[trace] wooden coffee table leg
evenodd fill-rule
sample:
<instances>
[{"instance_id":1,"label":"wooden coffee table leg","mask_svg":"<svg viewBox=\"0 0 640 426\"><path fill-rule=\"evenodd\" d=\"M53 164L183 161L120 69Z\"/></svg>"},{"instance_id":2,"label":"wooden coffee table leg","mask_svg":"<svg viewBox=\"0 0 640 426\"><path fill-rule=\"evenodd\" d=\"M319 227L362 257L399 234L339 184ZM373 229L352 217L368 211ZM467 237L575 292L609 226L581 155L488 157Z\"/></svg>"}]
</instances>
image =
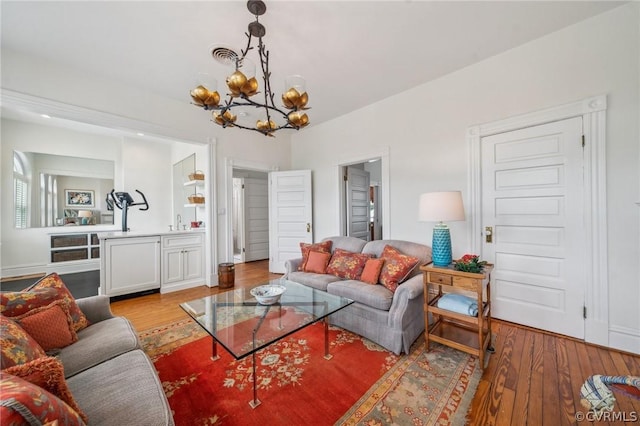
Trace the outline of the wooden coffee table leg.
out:
<instances>
[{"instance_id":1,"label":"wooden coffee table leg","mask_svg":"<svg viewBox=\"0 0 640 426\"><path fill-rule=\"evenodd\" d=\"M255 352L253 352L252 357L252 362L253 384L253 398L254 399L249 402L249 404L253 410L254 409L262 403L258 400L257 395L257 386L256 365L256 361Z\"/></svg>"},{"instance_id":2,"label":"wooden coffee table leg","mask_svg":"<svg viewBox=\"0 0 640 426\"><path fill-rule=\"evenodd\" d=\"M325 317L324 320L325 341L325 353L324 358L329 361L332 357L332 356L329 352L329 335L328 331L329 327L329 321L328 317Z\"/></svg>"},{"instance_id":3,"label":"wooden coffee table leg","mask_svg":"<svg viewBox=\"0 0 640 426\"><path fill-rule=\"evenodd\" d=\"M217 345L216 340L212 338L213 343L212 346L212 355L211 359L214 361L217 361L220 357L217 352Z\"/></svg>"}]
</instances>

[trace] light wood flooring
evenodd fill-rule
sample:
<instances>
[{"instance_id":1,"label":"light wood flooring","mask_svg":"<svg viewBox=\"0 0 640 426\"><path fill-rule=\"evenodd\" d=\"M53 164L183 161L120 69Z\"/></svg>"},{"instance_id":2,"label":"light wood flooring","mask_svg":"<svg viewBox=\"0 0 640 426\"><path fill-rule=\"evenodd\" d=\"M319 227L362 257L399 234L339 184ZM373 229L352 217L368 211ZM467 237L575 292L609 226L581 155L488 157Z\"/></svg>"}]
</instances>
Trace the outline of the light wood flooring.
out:
<instances>
[{"instance_id":1,"label":"light wood flooring","mask_svg":"<svg viewBox=\"0 0 640 426\"><path fill-rule=\"evenodd\" d=\"M497 320L492 322L495 336L495 350L483 375L472 404L469 416L471 425L522 425L619 424L622 422L576 422L576 413L584 413L579 401L580 387L586 378L594 374L640 376L640 357L587 344L581 341ZM205 286L172 293L149 295L115 302L111 304L114 314L125 316L141 331L189 317L177 304L183 302L219 292L217 288L209 288ZM268 273L268 263L263 261L235 265L235 288L258 284L281 275ZM629 419L640 418L640 400L635 400L627 396L616 394L617 399L615 411Z\"/></svg>"}]
</instances>

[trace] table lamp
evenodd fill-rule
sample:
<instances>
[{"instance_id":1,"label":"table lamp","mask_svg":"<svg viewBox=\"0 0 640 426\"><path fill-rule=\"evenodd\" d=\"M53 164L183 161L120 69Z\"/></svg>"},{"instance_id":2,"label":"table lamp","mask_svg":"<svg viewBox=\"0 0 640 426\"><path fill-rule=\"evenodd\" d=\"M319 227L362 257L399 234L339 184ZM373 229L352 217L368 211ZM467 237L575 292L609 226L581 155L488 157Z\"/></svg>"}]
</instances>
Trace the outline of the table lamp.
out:
<instances>
[{"instance_id":1,"label":"table lamp","mask_svg":"<svg viewBox=\"0 0 640 426\"><path fill-rule=\"evenodd\" d=\"M432 244L432 259L434 266L445 267L449 265L452 261L452 255L450 234L448 226L443 221L461 221L465 219L464 208L460 191L448 191L446 192L434 192L421 194L419 202L419 220L427 222L439 222L434 226Z\"/></svg>"},{"instance_id":2,"label":"table lamp","mask_svg":"<svg viewBox=\"0 0 640 426\"><path fill-rule=\"evenodd\" d=\"M92 216L92 212L88 210L79 210L78 215L79 219L80 218L82 226L83 225L87 225L89 222L89 218L93 217Z\"/></svg>"}]
</instances>

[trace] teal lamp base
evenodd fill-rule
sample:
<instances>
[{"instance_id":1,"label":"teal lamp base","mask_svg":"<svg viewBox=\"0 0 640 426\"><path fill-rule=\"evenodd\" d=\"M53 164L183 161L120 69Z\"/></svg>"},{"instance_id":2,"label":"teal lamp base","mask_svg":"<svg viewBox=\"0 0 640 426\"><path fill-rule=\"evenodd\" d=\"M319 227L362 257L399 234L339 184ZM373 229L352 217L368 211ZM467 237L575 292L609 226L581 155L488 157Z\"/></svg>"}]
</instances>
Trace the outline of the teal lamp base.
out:
<instances>
[{"instance_id":1,"label":"teal lamp base","mask_svg":"<svg viewBox=\"0 0 640 426\"><path fill-rule=\"evenodd\" d=\"M439 224L434 227L432 243L432 257L433 265L439 267L445 267L452 263L452 255L450 234L448 226L444 224Z\"/></svg>"}]
</instances>

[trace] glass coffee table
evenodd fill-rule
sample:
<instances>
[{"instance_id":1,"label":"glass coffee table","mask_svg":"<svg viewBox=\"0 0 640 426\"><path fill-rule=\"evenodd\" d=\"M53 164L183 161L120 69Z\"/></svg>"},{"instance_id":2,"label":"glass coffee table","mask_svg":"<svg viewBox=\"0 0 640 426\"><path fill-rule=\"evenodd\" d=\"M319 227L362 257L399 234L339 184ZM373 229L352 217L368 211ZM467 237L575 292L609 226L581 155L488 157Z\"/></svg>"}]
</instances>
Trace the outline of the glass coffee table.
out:
<instances>
[{"instance_id":1,"label":"glass coffee table","mask_svg":"<svg viewBox=\"0 0 640 426\"><path fill-rule=\"evenodd\" d=\"M262 285L280 285L286 288L279 301L271 305L261 305L250 293L251 288L241 288L179 304L213 339L212 354L213 361L218 360L217 344L221 345L237 360L252 355L253 391L253 398L249 403L252 408L256 408L260 403L257 397L256 380L256 352L309 325L319 321L324 321L325 344L325 359L330 359L328 334L329 316L353 303L353 300L331 294L284 279L276 279Z\"/></svg>"}]
</instances>

